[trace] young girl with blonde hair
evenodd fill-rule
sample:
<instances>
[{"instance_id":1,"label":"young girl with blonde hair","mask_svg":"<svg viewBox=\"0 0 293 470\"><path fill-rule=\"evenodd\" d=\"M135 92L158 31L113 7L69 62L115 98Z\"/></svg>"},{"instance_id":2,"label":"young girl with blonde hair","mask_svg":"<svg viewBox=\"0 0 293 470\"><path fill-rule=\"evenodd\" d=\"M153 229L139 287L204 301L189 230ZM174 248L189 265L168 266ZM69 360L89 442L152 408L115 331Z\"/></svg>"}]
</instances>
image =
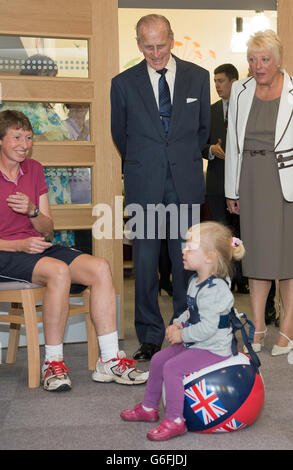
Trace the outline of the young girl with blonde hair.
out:
<instances>
[{"instance_id":1,"label":"young girl with blonde hair","mask_svg":"<svg viewBox=\"0 0 293 470\"><path fill-rule=\"evenodd\" d=\"M239 260L243 257L245 250L242 241L233 237L231 231L222 224L214 222L205 222L189 228L186 238L186 246L182 249L184 269L197 272L190 278L187 294L187 302L188 308L166 328L166 339L172 344L152 357L150 368L150 373L143 401L130 410L123 410L120 417L127 421L137 421L154 422L159 419L158 408L164 381L166 394L166 418L155 428L150 430L146 435L150 440L163 441L184 434L187 430L183 416L184 400L184 392L183 379L185 375L199 370L226 359L232 355L232 344L233 334L230 325L230 313L233 309L234 298L229 287L229 280L232 258Z\"/></svg>"}]
</instances>

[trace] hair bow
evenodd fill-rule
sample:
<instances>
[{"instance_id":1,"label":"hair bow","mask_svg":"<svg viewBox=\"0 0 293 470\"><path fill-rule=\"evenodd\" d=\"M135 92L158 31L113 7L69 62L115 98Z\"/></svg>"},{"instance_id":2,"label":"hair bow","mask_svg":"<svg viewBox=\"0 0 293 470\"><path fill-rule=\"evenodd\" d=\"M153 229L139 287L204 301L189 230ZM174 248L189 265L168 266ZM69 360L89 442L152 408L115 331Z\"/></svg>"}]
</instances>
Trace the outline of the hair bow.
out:
<instances>
[{"instance_id":1,"label":"hair bow","mask_svg":"<svg viewBox=\"0 0 293 470\"><path fill-rule=\"evenodd\" d=\"M231 242L232 247L236 247L242 244L243 244L242 240L236 237L232 237L232 244Z\"/></svg>"}]
</instances>

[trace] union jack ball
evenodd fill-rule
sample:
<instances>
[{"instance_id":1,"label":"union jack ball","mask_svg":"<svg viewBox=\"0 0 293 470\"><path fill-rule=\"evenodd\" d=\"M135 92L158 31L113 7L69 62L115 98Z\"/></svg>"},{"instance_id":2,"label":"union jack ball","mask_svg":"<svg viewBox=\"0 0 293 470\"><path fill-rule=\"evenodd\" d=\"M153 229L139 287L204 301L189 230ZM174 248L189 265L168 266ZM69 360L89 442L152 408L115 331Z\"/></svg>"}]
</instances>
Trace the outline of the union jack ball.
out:
<instances>
[{"instance_id":1,"label":"union jack ball","mask_svg":"<svg viewBox=\"0 0 293 470\"><path fill-rule=\"evenodd\" d=\"M248 357L244 354L239 352L237 356L233 356L226 360L188 375L184 377L183 382L185 391L184 410L184 417L186 421L186 425L189 431L201 433L219 433L236 431L245 427L253 423L258 417L263 407L265 394L263 380L257 368L253 366Z\"/></svg>"}]
</instances>

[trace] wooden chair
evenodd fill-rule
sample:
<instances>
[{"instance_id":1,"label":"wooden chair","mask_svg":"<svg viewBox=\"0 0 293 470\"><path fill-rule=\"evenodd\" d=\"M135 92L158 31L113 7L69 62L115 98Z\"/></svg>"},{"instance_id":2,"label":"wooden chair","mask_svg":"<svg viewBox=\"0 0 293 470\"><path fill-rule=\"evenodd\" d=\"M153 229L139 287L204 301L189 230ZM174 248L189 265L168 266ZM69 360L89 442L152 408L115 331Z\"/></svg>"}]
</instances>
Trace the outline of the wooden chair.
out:
<instances>
[{"instance_id":1,"label":"wooden chair","mask_svg":"<svg viewBox=\"0 0 293 470\"><path fill-rule=\"evenodd\" d=\"M0 322L8 323L10 324L8 348L6 358L6 363L15 363L18 348L20 332L20 326L25 324L26 330L27 353L28 359L28 384L29 388L37 388L40 384L40 355L37 323L42 321L42 315L40 314L41 306L36 306L36 303L42 302L45 287L35 284L23 282L0 282L0 302L8 302L12 304L8 314L0 314ZM69 316L84 314L86 315L86 322L88 345L88 369L94 371L98 357L98 345L96 331L89 314L89 291L87 288L83 293L79 294L71 295L71 297L76 296L83 298L83 305L70 304Z\"/></svg>"}]
</instances>

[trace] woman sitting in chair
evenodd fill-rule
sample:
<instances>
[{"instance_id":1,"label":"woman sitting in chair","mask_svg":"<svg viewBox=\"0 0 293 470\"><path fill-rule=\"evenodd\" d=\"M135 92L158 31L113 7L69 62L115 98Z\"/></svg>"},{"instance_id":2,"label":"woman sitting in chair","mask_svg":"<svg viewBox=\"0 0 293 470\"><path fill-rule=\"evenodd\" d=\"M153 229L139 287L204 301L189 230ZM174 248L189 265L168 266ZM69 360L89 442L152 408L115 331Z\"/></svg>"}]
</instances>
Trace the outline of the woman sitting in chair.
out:
<instances>
[{"instance_id":1,"label":"woman sitting in chair","mask_svg":"<svg viewBox=\"0 0 293 470\"><path fill-rule=\"evenodd\" d=\"M3 281L14 280L31 282L45 285L46 289L43 301L43 318L45 342L45 360L42 369L42 381L45 389L51 391L70 390L71 382L63 358L63 339L69 308L69 296L72 284L80 292L88 286L90 290L90 313L97 332L101 355L92 376L93 380L100 382L109 382L114 381L125 384L138 384L146 382L148 374L138 370L133 365L133 361L126 358L124 351L119 351L116 324L116 296L109 265L105 259L95 257L74 249L53 244L46 239L54 228L47 196L47 191L42 165L29 157L33 142L33 130L29 120L22 112L7 110L0 113L0 209L1 213L0 228L0 277Z\"/></svg>"}]
</instances>

